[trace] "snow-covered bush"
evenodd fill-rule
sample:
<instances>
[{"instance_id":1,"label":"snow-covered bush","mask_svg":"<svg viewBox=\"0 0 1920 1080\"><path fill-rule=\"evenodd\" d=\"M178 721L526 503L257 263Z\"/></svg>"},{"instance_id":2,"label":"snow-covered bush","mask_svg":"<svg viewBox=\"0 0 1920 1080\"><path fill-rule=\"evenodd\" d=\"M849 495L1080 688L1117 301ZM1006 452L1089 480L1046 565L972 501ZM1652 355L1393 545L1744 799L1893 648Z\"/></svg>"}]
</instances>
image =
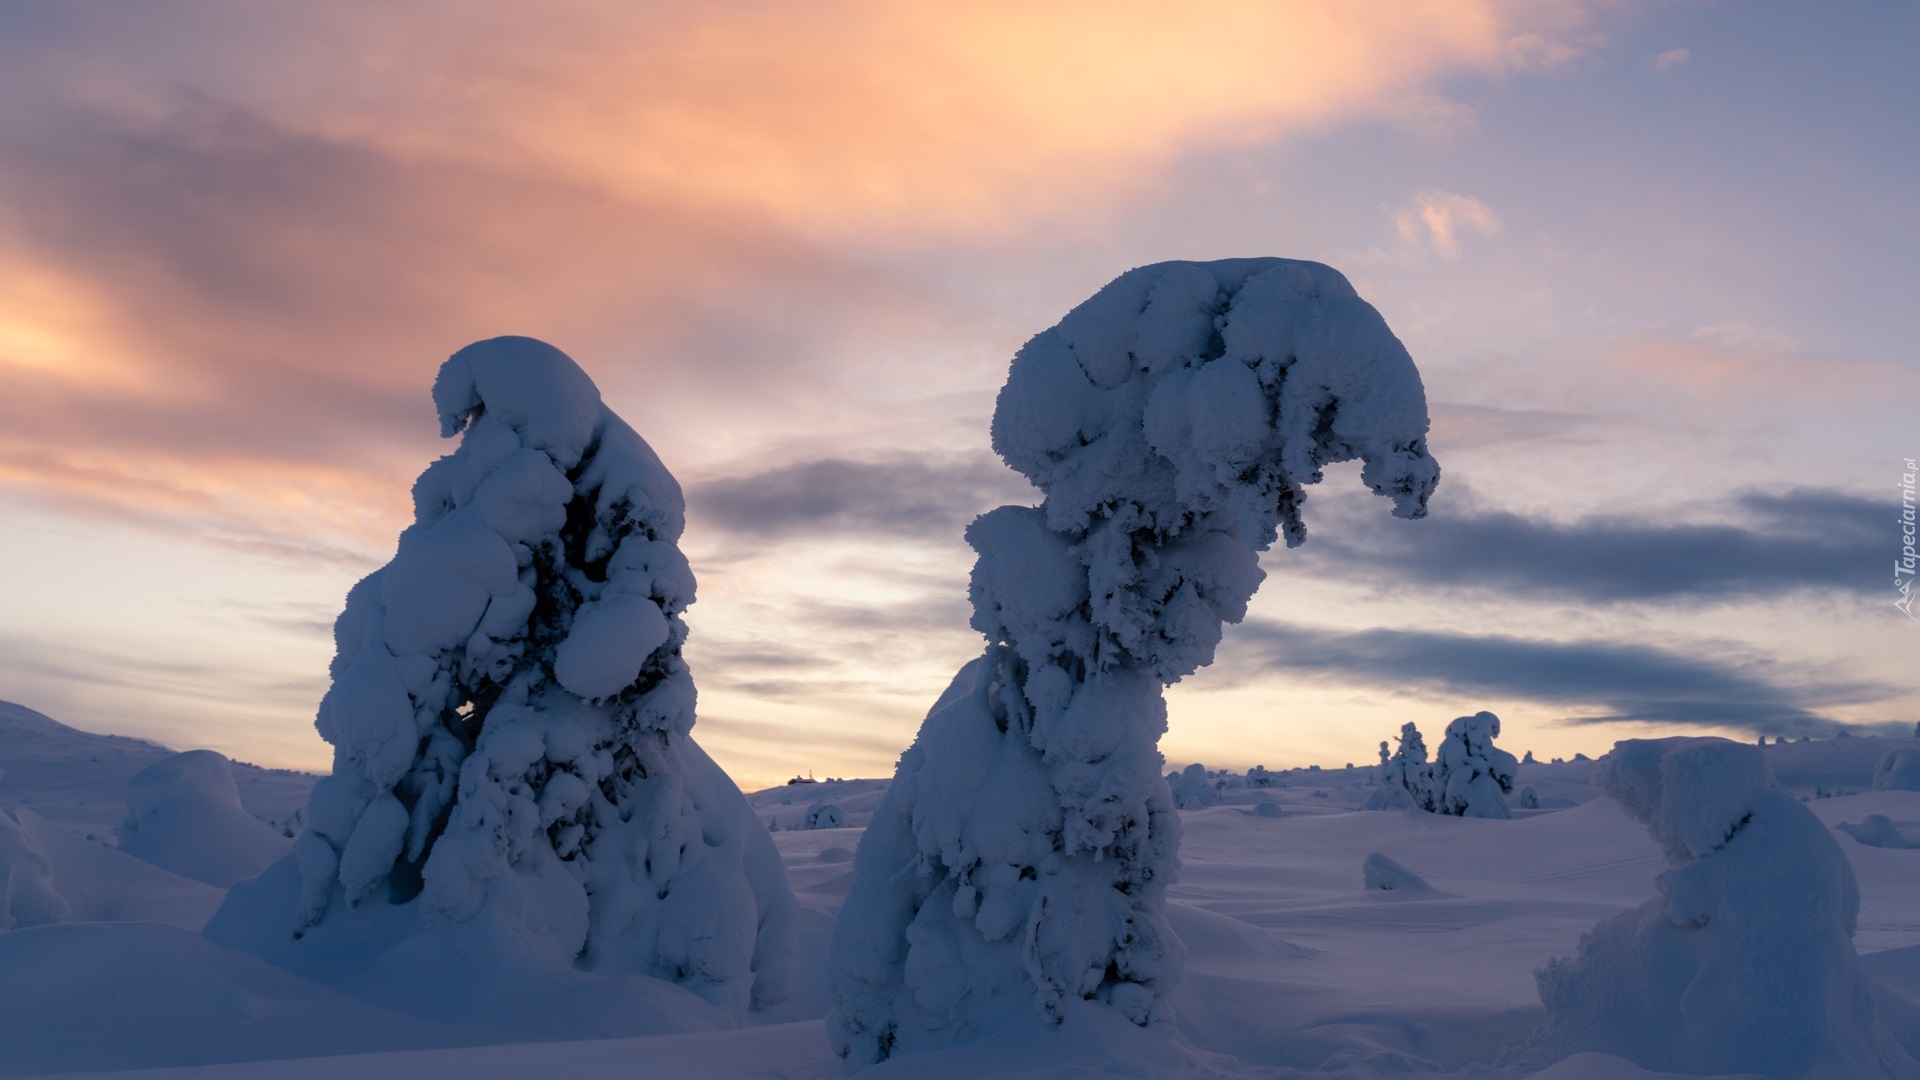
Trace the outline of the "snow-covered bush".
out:
<instances>
[{"instance_id":1,"label":"snow-covered bush","mask_svg":"<svg viewBox=\"0 0 1920 1080\"><path fill-rule=\"evenodd\" d=\"M1759 1073L1781 1080L1821 1077L1878 1078L1920 1076L1920 1068L1881 1027L1852 943L1861 898L1850 864L1827 828L1799 801L1779 790L1759 748L1716 738L1621 741L1595 771L1594 783L1648 829L1665 852L1668 868L1658 879L1658 894L1640 907L1603 921L1583 936L1577 957L1552 961L1537 977L1547 1021L1522 1056L1540 1065L1583 1050L1623 1056L1646 1069L1694 1074Z\"/></svg>"},{"instance_id":2,"label":"snow-covered bush","mask_svg":"<svg viewBox=\"0 0 1920 1080\"><path fill-rule=\"evenodd\" d=\"M0 932L66 921L72 914L68 903L53 887L51 864L17 822L5 810L0 810Z\"/></svg>"},{"instance_id":3,"label":"snow-covered bush","mask_svg":"<svg viewBox=\"0 0 1920 1080\"><path fill-rule=\"evenodd\" d=\"M1920 750L1894 749L1883 752L1876 762L1872 782L1873 790L1897 790L1920 791Z\"/></svg>"},{"instance_id":4,"label":"snow-covered bush","mask_svg":"<svg viewBox=\"0 0 1920 1080\"><path fill-rule=\"evenodd\" d=\"M1363 460L1362 480L1405 517L1421 517L1439 471L1425 451L1425 396L1411 357L1338 272L1314 263L1264 259L1153 265L1126 273L1027 344L1015 358L993 418L994 449L1046 495L1040 508L1004 506L975 520L966 536L979 555L972 579L973 624L989 641L933 707L858 848L852 887L829 946L830 1038L853 1067L1026 1024L1058 1024L1075 1009L1107 1006L1142 1027L1163 1017L1182 953L1164 918L1164 893L1177 868L1178 823L1156 743L1167 723L1162 688L1210 662L1226 622L1239 621L1263 576L1257 556L1278 538L1301 543L1304 490L1331 462Z\"/></svg>"},{"instance_id":5,"label":"snow-covered bush","mask_svg":"<svg viewBox=\"0 0 1920 1080\"><path fill-rule=\"evenodd\" d=\"M296 853L300 894L290 929L312 938L359 917L391 927L396 916L368 911L399 906L426 925L462 928L465 953L516 953L543 965L660 976L736 1012L785 996L797 910L771 839L730 779L693 742L695 688L681 653L695 581L677 543L685 521L681 489L647 444L603 403L590 378L563 353L535 339L505 337L468 345L442 365L432 391L444 437L462 436L458 450L428 466L413 488L415 516L392 561L353 587L335 627L337 652L316 727L335 750L333 773L316 784ZM246 920L223 911L217 933L242 934Z\"/></svg>"},{"instance_id":6,"label":"snow-covered bush","mask_svg":"<svg viewBox=\"0 0 1920 1080\"><path fill-rule=\"evenodd\" d=\"M1493 713L1482 711L1470 717L1459 717L1450 723L1435 756L1430 775L1433 809L1439 813L1482 818L1509 818L1505 795L1511 792L1518 763L1512 755L1494 746L1492 740L1500 734L1500 721Z\"/></svg>"},{"instance_id":7,"label":"snow-covered bush","mask_svg":"<svg viewBox=\"0 0 1920 1080\"><path fill-rule=\"evenodd\" d=\"M845 824L844 815L839 806L830 803L813 805L806 811L803 827L808 830L842 828Z\"/></svg>"},{"instance_id":8,"label":"snow-covered bush","mask_svg":"<svg viewBox=\"0 0 1920 1080\"><path fill-rule=\"evenodd\" d=\"M1167 780L1176 809L1197 809L1219 805L1221 801L1220 789L1214 780L1208 776L1203 765L1194 762L1178 773L1167 774Z\"/></svg>"}]
</instances>

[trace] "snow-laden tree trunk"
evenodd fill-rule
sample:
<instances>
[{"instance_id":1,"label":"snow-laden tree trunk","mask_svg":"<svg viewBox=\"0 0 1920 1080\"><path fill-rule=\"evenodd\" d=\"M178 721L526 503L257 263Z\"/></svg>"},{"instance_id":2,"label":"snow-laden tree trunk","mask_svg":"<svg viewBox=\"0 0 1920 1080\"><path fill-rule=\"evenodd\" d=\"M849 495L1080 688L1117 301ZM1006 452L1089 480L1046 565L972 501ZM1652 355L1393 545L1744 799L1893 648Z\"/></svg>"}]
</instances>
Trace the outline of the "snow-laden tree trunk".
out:
<instances>
[{"instance_id":1,"label":"snow-laden tree trunk","mask_svg":"<svg viewBox=\"0 0 1920 1080\"><path fill-rule=\"evenodd\" d=\"M1164 891L1177 870L1178 825L1156 744L1167 723L1162 688L1211 661L1225 622L1239 621L1263 576L1256 555L1283 534L1290 547L1304 540L1303 491L1330 462L1363 459L1362 479L1403 517L1420 517L1439 474L1424 445L1428 424L1423 389L1412 361L1380 317L1337 272L1316 263L1262 259L1152 265L1125 274L1020 350L997 402L994 449L1046 494L1040 508L1002 507L975 520L966 536L980 556L972 577L973 624L990 642L934 706L859 847L853 886L830 944L831 1038L853 1067L1030 1022L1055 1023L1092 1001L1144 1026L1164 1017L1183 951L1164 919Z\"/></svg>"},{"instance_id":2,"label":"snow-laden tree trunk","mask_svg":"<svg viewBox=\"0 0 1920 1080\"><path fill-rule=\"evenodd\" d=\"M428 923L465 926L495 946L582 968L650 974L674 981L735 1012L785 996L797 909L770 838L732 783L691 739L696 691L681 653L695 580L676 544L685 522L681 489L645 442L603 403L587 375L559 350L527 338L498 338L466 347L443 364L433 391L445 436L462 435L459 449L431 465L414 485L415 523L402 533L394 560L355 586L336 625L337 653L316 726L335 749L334 772L316 786L296 854L300 880L296 933L382 905L409 905Z\"/></svg>"}]
</instances>

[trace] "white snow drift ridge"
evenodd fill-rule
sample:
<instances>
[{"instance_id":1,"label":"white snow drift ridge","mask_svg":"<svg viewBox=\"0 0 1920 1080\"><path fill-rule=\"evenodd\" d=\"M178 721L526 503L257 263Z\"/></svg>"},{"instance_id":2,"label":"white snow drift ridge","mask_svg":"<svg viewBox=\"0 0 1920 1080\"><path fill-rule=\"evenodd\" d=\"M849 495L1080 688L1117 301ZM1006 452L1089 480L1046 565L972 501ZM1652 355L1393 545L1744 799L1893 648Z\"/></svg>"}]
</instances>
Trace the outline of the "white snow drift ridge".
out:
<instances>
[{"instance_id":1,"label":"white snow drift ridge","mask_svg":"<svg viewBox=\"0 0 1920 1080\"><path fill-rule=\"evenodd\" d=\"M445 436L462 435L459 449L429 466L414 485L415 523L401 534L394 559L353 588L335 628L337 652L316 726L335 749L334 771L313 789L307 830L289 861L235 890L205 931L214 941L255 951L286 967L428 1018L484 1023L492 1016L523 1037L631 1033L720 1025L787 994L797 909L772 840L736 787L693 741L695 688L681 653L695 580L677 544L685 521L681 489L645 442L603 403L592 381L563 353L534 339L507 337L471 344L443 364L432 392Z\"/></svg>"},{"instance_id":2,"label":"white snow drift ridge","mask_svg":"<svg viewBox=\"0 0 1920 1080\"><path fill-rule=\"evenodd\" d=\"M1047 496L1039 508L1004 506L975 520L966 536L979 555L970 586L974 625L990 642L933 707L859 847L853 884L830 945L831 1039L851 1067L1018 1027L1055 1025L1091 1007L1143 1027L1165 1021L1183 950L1165 919L1165 890L1176 872L1179 825L1156 744L1167 723L1162 688L1211 662L1225 622L1239 621L1263 576L1257 556L1283 534L1289 547L1305 540L1301 503L1328 463L1362 459L1362 480L1405 517L1421 517L1440 470L1425 448L1428 419L1421 380L1404 347L1340 274L1318 263L1257 259L1153 265L1124 274L1019 351L997 403L993 447Z\"/></svg>"},{"instance_id":3,"label":"white snow drift ridge","mask_svg":"<svg viewBox=\"0 0 1920 1080\"><path fill-rule=\"evenodd\" d=\"M1548 1021L1516 1061L1536 1067L1582 1050L1614 1054L1648 1069L1698 1074L1759 1073L1776 1080L1835 1077L1914 1080L1920 1067L1881 1026L1853 944L1861 897L1849 860L1825 825L1803 803L1779 789L1761 750L1714 737L1621 741L1596 772L1595 783L1647 829L1663 849L1669 869L1658 880L1658 894L1644 904L1600 923L1583 937L1577 957L1553 961L1537 977Z\"/></svg>"}]
</instances>

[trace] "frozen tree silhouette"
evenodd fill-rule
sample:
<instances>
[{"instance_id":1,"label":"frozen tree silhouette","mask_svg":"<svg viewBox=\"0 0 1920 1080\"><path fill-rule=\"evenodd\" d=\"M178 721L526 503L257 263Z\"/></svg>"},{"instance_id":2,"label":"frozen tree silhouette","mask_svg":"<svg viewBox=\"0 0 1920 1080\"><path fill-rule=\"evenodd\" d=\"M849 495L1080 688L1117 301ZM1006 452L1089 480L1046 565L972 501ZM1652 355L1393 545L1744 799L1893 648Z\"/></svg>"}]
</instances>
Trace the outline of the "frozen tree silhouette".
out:
<instances>
[{"instance_id":1,"label":"frozen tree silhouette","mask_svg":"<svg viewBox=\"0 0 1920 1080\"><path fill-rule=\"evenodd\" d=\"M1040 508L1004 506L975 520L966 536L979 555L971 583L972 624L989 642L933 707L858 849L853 886L830 943L831 1039L853 1067L1027 1023L1057 1024L1088 1001L1144 1026L1163 1018L1182 953L1164 918L1164 893L1177 868L1178 826L1156 742L1166 726L1163 687L1210 663L1225 623L1239 621L1263 577L1257 554L1283 535L1289 547L1304 541L1303 493L1329 463L1361 459L1363 481L1405 517L1421 517L1439 474L1424 445L1428 422L1421 380L1404 347L1337 271L1311 262L1257 259L1153 265L1124 274L1019 351L996 406L993 447L1046 495Z\"/></svg>"},{"instance_id":2,"label":"frozen tree silhouette","mask_svg":"<svg viewBox=\"0 0 1920 1080\"><path fill-rule=\"evenodd\" d=\"M432 389L445 437L462 436L459 449L429 466L414 486L415 522L401 534L395 559L353 588L335 627L337 653L316 726L335 749L334 772L316 786L296 853L300 879L296 932L380 906L403 905L430 924L465 926L495 948L526 950L554 963L662 976L736 1012L785 996L796 912L776 850L736 787L691 739L696 691L681 652L695 581L677 543L685 521L681 489L644 441L602 402L593 381L563 353L534 339L503 337L470 345L445 362Z\"/></svg>"}]
</instances>

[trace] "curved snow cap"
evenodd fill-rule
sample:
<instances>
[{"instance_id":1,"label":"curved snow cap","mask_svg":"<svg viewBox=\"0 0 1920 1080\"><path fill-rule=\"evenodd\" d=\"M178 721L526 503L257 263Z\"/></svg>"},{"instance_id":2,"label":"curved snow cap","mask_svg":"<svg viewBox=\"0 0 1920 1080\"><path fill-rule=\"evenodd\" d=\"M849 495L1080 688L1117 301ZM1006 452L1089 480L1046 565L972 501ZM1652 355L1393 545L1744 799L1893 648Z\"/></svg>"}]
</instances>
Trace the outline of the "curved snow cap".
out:
<instances>
[{"instance_id":1,"label":"curved snow cap","mask_svg":"<svg viewBox=\"0 0 1920 1080\"><path fill-rule=\"evenodd\" d=\"M1321 263L1274 258L1158 263L1123 274L1019 351L998 401L992 431L994 449L1048 495L1049 526L1064 531L1082 527L1106 504L1134 500L1162 535L1179 534L1194 514L1231 515L1242 538L1259 549L1272 544L1278 528L1292 547L1306 536L1298 511L1303 485L1320 481L1324 465L1358 458L1366 462L1362 478L1374 492L1393 499L1396 516L1421 517L1440 474L1425 445L1429 425L1423 386L1411 357L1374 308L1358 296L1344 275Z\"/></svg>"},{"instance_id":2,"label":"curved snow cap","mask_svg":"<svg viewBox=\"0 0 1920 1080\"><path fill-rule=\"evenodd\" d=\"M1647 829L1662 846L1670 863L1677 866L1702 858L1724 846L1752 817L1755 802L1762 792L1778 789L1770 767L1758 748L1717 738L1676 738L1620 741L1595 770L1593 783Z\"/></svg>"}]
</instances>

